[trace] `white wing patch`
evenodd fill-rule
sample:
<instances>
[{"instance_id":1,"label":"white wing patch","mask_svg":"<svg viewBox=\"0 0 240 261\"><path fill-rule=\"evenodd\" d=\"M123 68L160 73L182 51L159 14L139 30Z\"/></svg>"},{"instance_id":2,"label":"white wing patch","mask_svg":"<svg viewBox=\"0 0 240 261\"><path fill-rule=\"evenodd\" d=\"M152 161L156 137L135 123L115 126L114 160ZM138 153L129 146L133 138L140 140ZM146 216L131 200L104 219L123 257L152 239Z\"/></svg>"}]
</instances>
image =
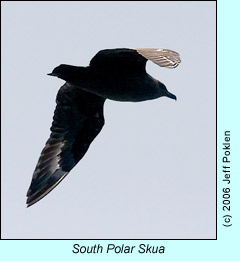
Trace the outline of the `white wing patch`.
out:
<instances>
[{"instance_id":1,"label":"white wing patch","mask_svg":"<svg viewBox=\"0 0 240 261\"><path fill-rule=\"evenodd\" d=\"M141 55L147 59L162 67L170 68L174 68L178 66L181 61L180 59L180 55L178 53L171 50L165 49L144 48L143 48L136 48L135 50Z\"/></svg>"},{"instance_id":2,"label":"white wing patch","mask_svg":"<svg viewBox=\"0 0 240 261\"><path fill-rule=\"evenodd\" d=\"M37 163L36 170L38 167L39 171L43 168L44 168L48 167L50 171L54 172L56 170L60 168L59 162L60 158L59 154L60 154L64 145L64 142L62 141L58 141L58 142L50 144L51 143L46 143L45 147L44 148L41 153L41 160L39 160L38 165ZM49 164L48 164L44 166L43 162L47 161L46 160L50 161ZM50 137L49 141L51 139Z\"/></svg>"}]
</instances>

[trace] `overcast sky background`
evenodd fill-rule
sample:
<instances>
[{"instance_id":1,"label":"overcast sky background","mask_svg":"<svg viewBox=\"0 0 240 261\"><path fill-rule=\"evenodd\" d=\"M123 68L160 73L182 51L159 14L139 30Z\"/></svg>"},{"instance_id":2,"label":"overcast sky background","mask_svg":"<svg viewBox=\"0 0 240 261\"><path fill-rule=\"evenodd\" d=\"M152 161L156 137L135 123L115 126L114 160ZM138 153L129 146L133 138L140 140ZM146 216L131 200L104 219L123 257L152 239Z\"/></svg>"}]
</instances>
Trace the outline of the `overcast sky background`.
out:
<instances>
[{"instance_id":1,"label":"overcast sky background","mask_svg":"<svg viewBox=\"0 0 240 261\"><path fill-rule=\"evenodd\" d=\"M15 239L56 238L72 239L76 238L109 239L187 239L215 238L216 218L215 197L216 157L215 120L216 110L216 70L215 66L216 54L215 29L216 25L215 2L66 2L2 2L2 9L2 237ZM25 208L26 193L31 181L32 175L41 151L50 134L50 128L55 107L55 100L58 89L65 83L61 80L46 75L59 64L88 65L90 60L99 50L120 47L131 48L142 47L171 49L180 53L182 62L175 70L161 68L148 61L147 70L152 76L165 84L170 92L177 96L177 101L165 98L139 103L124 103L107 100L104 107L105 125L101 132L93 142L85 156L62 183L43 199L30 208Z\"/></svg>"}]
</instances>

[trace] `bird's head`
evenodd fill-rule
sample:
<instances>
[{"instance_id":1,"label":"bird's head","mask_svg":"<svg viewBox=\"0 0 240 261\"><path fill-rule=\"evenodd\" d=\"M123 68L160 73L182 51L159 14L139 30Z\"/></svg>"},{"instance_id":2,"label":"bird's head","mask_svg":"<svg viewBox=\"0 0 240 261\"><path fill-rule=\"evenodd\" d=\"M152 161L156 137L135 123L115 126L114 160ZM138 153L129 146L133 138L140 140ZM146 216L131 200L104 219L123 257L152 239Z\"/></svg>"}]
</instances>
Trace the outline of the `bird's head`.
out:
<instances>
[{"instance_id":1,"label":"bird's head","mask_svg":"<svg viewBox=\"0 0 240 261\"><path fill-rule=\"evenodd\" d=\"M54 76L62 79L68 81L68 79L74 75L75 75L77 67L69 65L63 64L60 65L53 70L52 73L47 74L50 76Z\"/></svg>"}]
</instances>

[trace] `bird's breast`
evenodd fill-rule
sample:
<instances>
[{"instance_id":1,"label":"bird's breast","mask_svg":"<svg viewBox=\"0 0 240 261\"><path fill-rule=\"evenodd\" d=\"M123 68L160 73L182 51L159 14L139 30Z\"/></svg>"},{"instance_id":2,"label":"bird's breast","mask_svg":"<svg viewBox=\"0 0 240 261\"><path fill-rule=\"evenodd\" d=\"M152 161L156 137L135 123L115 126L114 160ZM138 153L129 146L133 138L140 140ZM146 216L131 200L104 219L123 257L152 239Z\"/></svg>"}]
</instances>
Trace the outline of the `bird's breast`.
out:
<instances>
[{"instance_id":1,"label":"bird's breast","mask_svg":"<svg viewBox=\"0 0 240 261\"><path fill-rule=\"evenodd\" d=\"M136 75L130 75L116 74L111 76L107 75L97 75L92 79L90 84L87 85L88 90L96 94L105 98L117 101L125 101L138 102L158 98L158 88L157 81L154 79L149 77Z\"/></svg>"}]
</instances>

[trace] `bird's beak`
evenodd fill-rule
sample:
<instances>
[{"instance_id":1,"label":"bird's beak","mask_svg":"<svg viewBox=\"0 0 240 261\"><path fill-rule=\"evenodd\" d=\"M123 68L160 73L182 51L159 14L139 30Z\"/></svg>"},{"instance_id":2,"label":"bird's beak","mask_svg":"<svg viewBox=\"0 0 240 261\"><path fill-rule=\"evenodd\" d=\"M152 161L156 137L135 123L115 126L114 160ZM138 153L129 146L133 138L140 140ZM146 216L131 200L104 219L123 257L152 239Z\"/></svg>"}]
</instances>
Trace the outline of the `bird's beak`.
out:
<instances>
[{"instance_id":1,"label":"bird's beak","mask_svg":"<svg viewBox=\"0 0 240 261\"><path fill-rule=\"evenodd\" d=\"M51 72L53 73L49 73L46 75L53 76L58 76L58 74Z\"/></svg>"}]
</instances>

